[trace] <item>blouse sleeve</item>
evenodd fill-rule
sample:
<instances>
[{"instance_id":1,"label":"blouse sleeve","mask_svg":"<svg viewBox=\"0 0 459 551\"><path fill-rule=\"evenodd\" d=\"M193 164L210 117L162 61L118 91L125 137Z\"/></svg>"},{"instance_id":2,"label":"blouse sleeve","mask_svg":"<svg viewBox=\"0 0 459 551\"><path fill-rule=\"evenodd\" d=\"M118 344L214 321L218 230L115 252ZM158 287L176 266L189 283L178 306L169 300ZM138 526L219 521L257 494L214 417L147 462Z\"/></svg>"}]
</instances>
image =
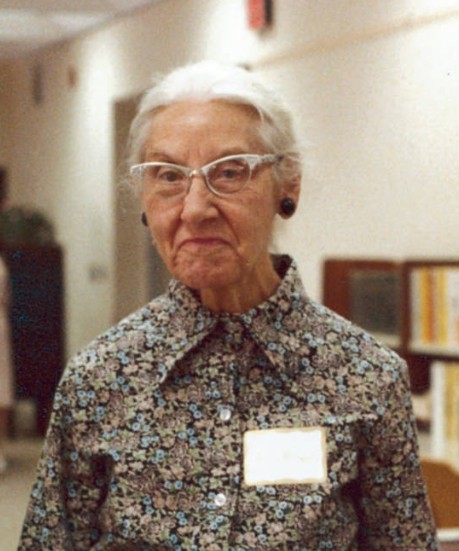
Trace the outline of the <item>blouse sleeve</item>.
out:
<instances>
[{"instance_id":1,"label":"blouse sleeve","mask_svg":"<svg viewBox=\"0 0 459 551\"><path fill-rule=\"evenodd\" d=\"M84 439L84 428L79 422L74 410L74 403L78 398L78 392L72 383L72 377L68 377L62 381L55 396L54 409L41 458L38 467L37 478L33 488L18 549L18 551L88 551L98 538L95 522L97 518L97 511L103 498L106 485L103 465L98 462L89 449L85 452Z\"/></svg>"},{"instance_id":2,"label":"blouse sleeve","mask_svg":"<svg viewBox=\"0 0 459 551\"><path fill-rule=\"evenodd\" d=\"M421 474L417 441L416 427L413 413L406 365L401 363L386 374L390 382L386 387L387 392L380 395L377 399L376 409L379 417L375 423L366 428L361 450L359 486L360 542L359 549L376 551L418 549L434 551L438 549L436 541L434 524L424 482Z\"/></svg>"}]
</instances>

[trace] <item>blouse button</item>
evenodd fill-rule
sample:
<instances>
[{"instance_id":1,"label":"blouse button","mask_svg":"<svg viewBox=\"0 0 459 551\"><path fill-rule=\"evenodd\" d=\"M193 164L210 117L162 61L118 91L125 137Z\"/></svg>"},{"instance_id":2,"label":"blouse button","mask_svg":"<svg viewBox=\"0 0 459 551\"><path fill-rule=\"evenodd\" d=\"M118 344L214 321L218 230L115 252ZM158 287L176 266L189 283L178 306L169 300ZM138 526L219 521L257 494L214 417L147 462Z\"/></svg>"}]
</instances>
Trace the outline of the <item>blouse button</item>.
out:
<instances>
[{"instance_id":1,"label":"blouse button","mask_svg":"<svg viewBox=\"0 0 459 551\"><path fill-rule=\"evenodd\" d=\"M222 408L220 411L219 415L221 420L227 422L225 421L229 421L231 419L232 415L231 409L227 408Z\"/></svg>"},{"instance_id":2,"label":"blouse button","mask_svg":"<svg viewBox=\"0 0 459 551\"><path fill-rule=\"evenodd\" d=\"M216 495L214 501L215 505L219 507L223 507L226 503L227 499L225 495L226 494L220 493Z\"/></svg>"}]
</instances>

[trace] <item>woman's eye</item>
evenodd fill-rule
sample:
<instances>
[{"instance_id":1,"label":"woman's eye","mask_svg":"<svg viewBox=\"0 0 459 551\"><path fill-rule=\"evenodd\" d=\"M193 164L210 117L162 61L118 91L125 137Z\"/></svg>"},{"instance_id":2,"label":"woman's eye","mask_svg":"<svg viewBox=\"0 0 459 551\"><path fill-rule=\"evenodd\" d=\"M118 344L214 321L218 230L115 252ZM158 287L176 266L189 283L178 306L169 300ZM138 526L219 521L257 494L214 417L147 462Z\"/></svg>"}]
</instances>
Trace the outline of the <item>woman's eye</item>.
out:
<instances>
[{"instance_id":1,"label":"woman's eye","mask_svg":"<svg viewBox=\"0 0 459 551\"><path fill-rule=\"evenodd\" d=\"M233 179L238 177L239 173L237 170L233 169L226 169L222 171L221 170L220 177L227 179Z\"/></svg>"},{"instance_id":2,"label":"woman's eye","mask_svg":"<svg viewBox=\"0 0 459 551\"><path fill-rule=\"evenodd\" d=\"M246 172L246 168L244 164L239 162L232 161L222 163L216 166L212 176L217 179L228 180L236 180L244 177Z\"/></svg>"},{"instance_id":3,"label":"woman's eye","mask_svg":"<svg viewBox=\"0 0 459 551\"><path fill-rule=\"evenodd\" d=\"M159 169L156 175L156 179L161 183L176 183L182 181L184 177L183 173L178 170L169 168L163 168Z\"/></svg>"}]
</instances>

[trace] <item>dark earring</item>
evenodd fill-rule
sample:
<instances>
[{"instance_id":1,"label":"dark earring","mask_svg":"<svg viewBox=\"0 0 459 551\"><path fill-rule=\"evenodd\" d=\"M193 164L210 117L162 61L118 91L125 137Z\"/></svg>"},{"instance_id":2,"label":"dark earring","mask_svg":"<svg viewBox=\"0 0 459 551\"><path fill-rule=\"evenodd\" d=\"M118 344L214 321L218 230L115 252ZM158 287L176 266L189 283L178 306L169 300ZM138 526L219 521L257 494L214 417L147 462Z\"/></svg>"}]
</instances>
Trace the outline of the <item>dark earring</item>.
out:
<instances>
[{"instance_id":1,"label":"dark earring","mask_svg":"<svg viewBox=\"0 0 459 551\"><path fill-rule=\"evenodd\" d=\"M147 219L146 214L145 212L142 212L141 217L141 221L144 226L148 227L148 223Z\"/></svg>"},{"instance_id":2,"label":"dark earring","mask_svg":"<svg viewBox=\"0 0 459 551\"><path fill-rule=\"evenodd\" d=\"M295 201L288 197L286 197L281 200L280 207L281 214L282 214L287 217L290 217L295 212L296 206Z\"/></svg>"}]
</instances>

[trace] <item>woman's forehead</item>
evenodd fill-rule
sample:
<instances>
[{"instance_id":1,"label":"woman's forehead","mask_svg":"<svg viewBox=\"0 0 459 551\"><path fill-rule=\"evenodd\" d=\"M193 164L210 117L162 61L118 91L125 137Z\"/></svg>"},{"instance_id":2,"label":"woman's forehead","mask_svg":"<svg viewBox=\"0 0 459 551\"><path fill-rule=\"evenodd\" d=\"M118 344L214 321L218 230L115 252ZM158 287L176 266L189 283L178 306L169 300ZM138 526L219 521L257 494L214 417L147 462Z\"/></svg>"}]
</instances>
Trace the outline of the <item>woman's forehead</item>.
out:
<instances>
[{"instance_id":1,"label":"woman's forehead","mask_svg":"<svg viewBox=\"0 0 459 551\"><path fill-rule=\"evenodd\" d=\"M146 136L145 145L145 156L150 157L154 155L184 152L190 149L215 149L218 153L227 154L250 152L262 152L258 122L259 118L252 108L238 104L218 101L208 102L178 102L162 108L154 114Z\"/></svg>"}]
</instances>

